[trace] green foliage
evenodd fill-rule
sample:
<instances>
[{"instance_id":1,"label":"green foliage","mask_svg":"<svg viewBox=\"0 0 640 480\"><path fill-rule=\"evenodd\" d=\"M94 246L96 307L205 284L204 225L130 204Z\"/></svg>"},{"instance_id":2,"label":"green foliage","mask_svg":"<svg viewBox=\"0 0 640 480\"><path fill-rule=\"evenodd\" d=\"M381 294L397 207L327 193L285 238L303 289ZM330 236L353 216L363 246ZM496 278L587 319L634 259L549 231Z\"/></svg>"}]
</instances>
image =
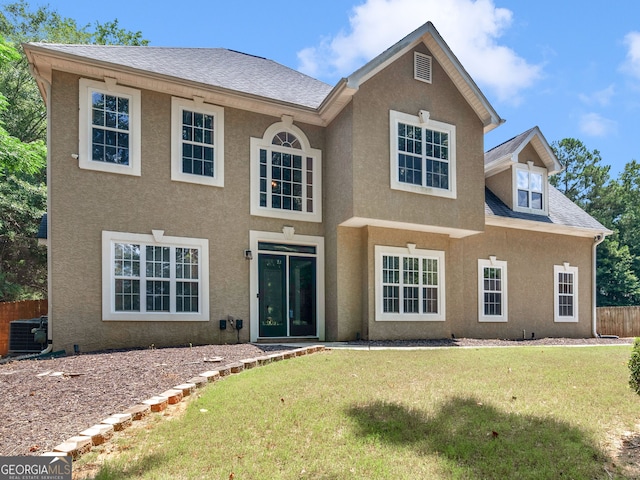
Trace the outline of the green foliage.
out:
<instances>
[{"instance_id":1,"label":"green foliage","mask_svg":"<svg viewBox=\"0 0 640 480\"><path fill-rule=\"evenodd\" d=\"M72 18L63 17L48 5L33 8L26 0L0 5L0 213L0 302L46 296L47 283L46 250L38 245L35 237L41 217L46 211L45 167L46 163L46 109L37 85L29 70L28 62L21 47L22 42L41 42L85 44L90 43L107 44L145 45L149 42L143 39L141 32L131 32L119 27L117 19L111 22L80 25Z\"/></svg>"},{"instance_id":2,"label":"green foliage","mask_svg":"<svg viewBox=\"0 0 640 480\"><path fill-rule=\"evenodd\" d=\"M597 257L597 305L602 306L613 306L636 305L640 303L640 166L635 160L627 164L624 171L617 180L612 180L609 175L610 167L602 164L602 158L597 150L589 151L581 141L573 138L568 138L552 143L552 149L566 169L551 177L549 182L606 227L614 231L598 248Z\"/></svg>"},{"instance_id":3,"label":"green foliage","mask_svg":"<svg viewBox=\"0 0 640 480\"><path fill-rule=\"evenodd\" d=\"M119 27L117 19L111 22L80 25L73 19L62 16L48 5L32 8L27 1L21 0L0 7L0 33L22 53L20 59L11 63L8 67L0 70L0 92L6 96L10 108L0 114L0 118L9 134L25 142L37 140L46 141L46 110L36 83L29 70L28 63L19 45L25 42L36 42L89 44L147 45L148 41L143 39L140 31L132 32Z\"/></svg>"},{"instance_id":4,"label":"green foliage","mask_svg":"<svg viewBox=\"0 0 640 480\"><path fill-rule=\"evenodd\" d=\"M606 237L604 242L598 247L597 256L597 306L615 306L638 305L640 301L640 282L633 267L634 259L629 250L628 245L621 245L615 236Z\"/></svg>"},{"instance_id":5,"label":"green foliage","mask_svg":"<svg viewBox=\"0 0 640 480\"><path fill-rule=\"evenodd\" d=\"M147 46L149 42L142 38L142 34L140 31L132 32L118 27L118 20L116 19L111 22L107 22L103 24L96 22L95 26L95 30L92 43L104 45L120 45L143 46Z\"/></svg>"},{"instance_id":6,"label":"green foliage","mask_svg":"<svg viewBox=\"0 0 640 480\"><path fill-rule=\"evenodd\" d=\"M636 338L633 346L632 353L630 359L628 363L628 367L630 372L629 385L634 392L640 395L640 338Z\"/></svg>"},{"instance_id":7,"label":"green foliage","mask_svg":"<svg viewBox=\"0 0 640 480\"><path fill-rule=\"evenodd\" d=\"M550 178L550 183L560 190L575 203L584 208L594 208L593 203L598 200L609 181L609 173L610 167L601 165L602 158L597 150L590 152L581 141L573 138L566 138L558 142L553 142L552 148L561 164L565 167L563 171Z\"/></svg>"},{"instance_id":8,"label":"green foliage","mask_svg":"<svg viewBox=\"0 0 640 480\"><path fill-rule=\"evenodd\" d=\"M47 283L46 248L39 246L35 238L41 218L46 211L46 186L34 176L23 173L13 173L0 176L0 211L4 213L0 217L0 302L19 300L29 298L46 298Z\"/></svg>"}]
</instances>

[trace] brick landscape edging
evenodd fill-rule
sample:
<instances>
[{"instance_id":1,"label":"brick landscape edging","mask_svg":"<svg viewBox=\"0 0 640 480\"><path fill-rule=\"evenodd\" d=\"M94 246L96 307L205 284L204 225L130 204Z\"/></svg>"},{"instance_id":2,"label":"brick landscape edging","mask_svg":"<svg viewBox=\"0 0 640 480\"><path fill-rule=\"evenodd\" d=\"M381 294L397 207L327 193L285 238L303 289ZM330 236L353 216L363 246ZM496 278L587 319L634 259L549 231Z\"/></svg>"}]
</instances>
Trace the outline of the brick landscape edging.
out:
<instances>
[{"instance_id":1,"label":"brick landscape edging","mask_svg":"<svg viewBox=\"0 0 640 480\"><path fill-rule=\"evenodd\" d=\"M122 413L111 415L97 424L82 431L76 436L71 437L48 452L44 452L41 456L71 456L75 462L83 454L90 452L93 447L103 444L111 439L115 432L119 432L131 426L133 422L143 419L151 412L161 412L167 409L168 405L173 405L192 395L196 390L232 374L238 374L245 370L259 367L274 362L314 353L326 350L324 345L314 345L249 359L245 359L222 366L216 370L206 371L182 384L176 386L160 394L131 407Z\"/></svg>"}]
</instances>

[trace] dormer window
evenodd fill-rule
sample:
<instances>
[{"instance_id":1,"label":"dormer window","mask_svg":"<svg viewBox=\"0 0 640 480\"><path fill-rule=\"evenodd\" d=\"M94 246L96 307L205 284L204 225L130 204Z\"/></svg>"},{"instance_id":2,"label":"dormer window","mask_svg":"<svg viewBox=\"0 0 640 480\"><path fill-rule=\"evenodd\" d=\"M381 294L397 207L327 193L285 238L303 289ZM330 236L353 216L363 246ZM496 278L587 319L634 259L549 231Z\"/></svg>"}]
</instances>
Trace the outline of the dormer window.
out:
<instances>
[{"instance_id":1,"label":"dormer window","mask_svg":"<svg viewBox=\"0 0 640 480\"><path fill-rule=\"evenodd\" d=\"M548 205L547 198L548 194L547 179L547 173L546 169L534 166L532 161L525 164L518 164L514 166L513 173L514 197L514 210L519 212L545 215L548 214Z\"/></svg>"}]
</instances>

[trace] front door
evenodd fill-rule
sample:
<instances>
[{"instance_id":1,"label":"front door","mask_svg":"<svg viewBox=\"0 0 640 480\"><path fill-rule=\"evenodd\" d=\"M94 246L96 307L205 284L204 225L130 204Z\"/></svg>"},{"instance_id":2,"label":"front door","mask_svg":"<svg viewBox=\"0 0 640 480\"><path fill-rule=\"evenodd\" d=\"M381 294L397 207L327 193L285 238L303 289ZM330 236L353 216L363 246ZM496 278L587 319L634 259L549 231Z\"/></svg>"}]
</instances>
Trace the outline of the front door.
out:
<instances>
[{"instance_id":1,"label":"front door","mask_svg":"<svg viewBox=\"0 0 640 480\"><path fill-rule=\"evenodd\" d=\"M259 250L267 250L258 253L258 273L259 337L298 337L317 336L317 298L316 277L317 273L315 247L264 243L260 242Z\"/></svg>"}]
</instances>

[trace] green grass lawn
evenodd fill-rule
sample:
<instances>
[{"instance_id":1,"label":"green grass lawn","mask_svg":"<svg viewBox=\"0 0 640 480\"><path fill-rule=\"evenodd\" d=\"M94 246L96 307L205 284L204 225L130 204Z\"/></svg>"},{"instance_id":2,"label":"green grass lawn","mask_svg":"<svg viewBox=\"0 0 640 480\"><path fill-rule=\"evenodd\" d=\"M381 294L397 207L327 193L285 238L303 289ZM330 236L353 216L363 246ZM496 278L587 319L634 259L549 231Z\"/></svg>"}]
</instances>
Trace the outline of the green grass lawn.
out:
<instances>
[{"instance_id":1,"label":"green grass lawn","mask_svg":"<svg viewBox=\"0 0 640 480\"><path fill-rule=\"evenodd\" d=\"M628 386L628 364L631 346L609 347L531 347L402 351L328 351L246 371L208 386L179 418L169 420L158 413L153 420L153 428L136 429L116 440L120 452L108 455L96 478L186 478L229 479L233 472L235 480L292 479L566 479L624 478L610 454L610 442L636 427L640 410L640 399ZM96 461L96 452L81 458L78 465Z\"/></svg>"}]
</instances>

